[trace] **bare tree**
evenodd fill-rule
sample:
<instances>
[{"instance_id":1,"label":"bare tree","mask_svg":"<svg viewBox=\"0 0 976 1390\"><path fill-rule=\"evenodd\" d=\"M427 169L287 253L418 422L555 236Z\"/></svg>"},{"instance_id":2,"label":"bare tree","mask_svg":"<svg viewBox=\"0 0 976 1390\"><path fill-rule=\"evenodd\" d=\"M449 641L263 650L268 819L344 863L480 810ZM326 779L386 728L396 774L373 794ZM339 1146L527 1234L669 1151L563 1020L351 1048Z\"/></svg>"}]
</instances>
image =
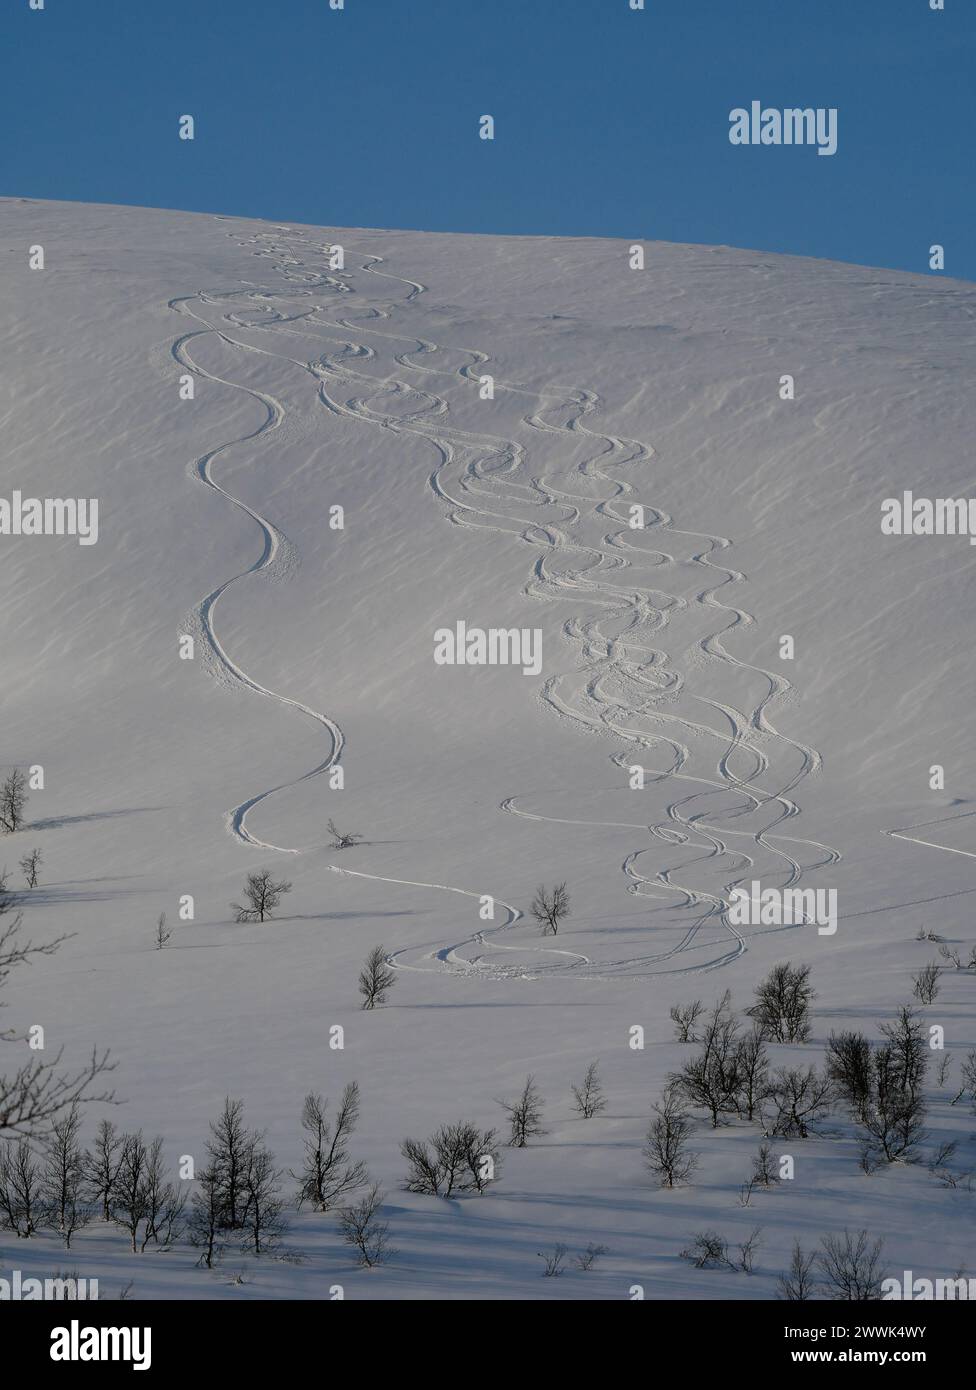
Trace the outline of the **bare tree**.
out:
<instances>
[{"instance_id":1,"label":"bare tree","mask_svg":"<svg viewBox=\"0 0 976 1390\"><path fill-rule=\"evenodd\" d=\"M661 1186L671 1187L689 1181L698 1164L698 1154L690 1150L689 1142L694 1123L682 1107L674 1089L670 1088L665 1091L661 1104L653 1106L653 1116L646 1138L643 1154L646 1165L658 1178Z\"/></svg>"},{"instance_id":2,"label":"bare tree","mask_svg":"<svg viewBox=\"0 0 976 1390\"><path fill-rule=\"evenodd\" d=\"M695 1234L689 1247L680 1252L682 1258L689 1260L697 1269L721 1267L735 1268L728 1254L728 1241L716 1232L710 1230Z\"/></svg>"},{"instance_id":3,"label":"bare tree","mask_svg":"<svg viewBox=\"0 0 976 1390\"><path fill-rule=\"evenodd\" d=\"M829 1076L812 1066L804 1068L780 1068L774 1074L770 1083L770 1098L774 1107L774 1116L766 1132L788 1138L807 1138L810 1134L809 1124L823 1117L829 1109L832 1087Z\"/></svg>"},{"instance_id":4,"label":"bare tree","mask_svg":"<svg viewBox=\"0 0 976 1390\"><path fill-rule=\"evenodd\" d=\"M875 1050L873 1054L874 1071L872 1096L860 1124L865 1134L866 1153L869 1161L880 1162L911 1161L915 1151L926 1137L924 1126L924 1101L921 1091L911 1089L905 1082L904 1063L890 1043Z\"/></svg>"},{"instance_id":5,"label":"bare tree","mask_svg":"<svg viewBox=\"0 0 976 1390\"><path fill-rule=\"evenodd\" d=\"M482 1194L490 1181L497 1179L499 1161L497 1136L494 1130L482 1131L466 1121L442 1126L425 1142L407 1138L401 1143L401 1153L409 1165L404 1187L408 1191L449 1198L456 1192L476 1191Z\"/></svg>"},{"instance_id":6,"label":"bare tree","mask_svg":"<svg viewBox=\"0 0 976 1390\"><path fill-rule=\"evenodd\" d=\"M349 1159L348 1141L359 1118L359 1088L355 1081L345 1086L333 1123L328 1118L328 1101L318 1094L309 1093L305 1098L301 1122L307 1136L304 1141L304 1163L300 1175L292 1172L291 1176L299 1181L298 1206L307 1203L320 1212L329 1211L368 1180L366 1165Z\"/></svg>"},{"instance_id":7,"label":"bare tree","mask_svg":"<svg viewBox=\"0 0 976 1390\"><path fill-rule=\"evenodd\" d=\"M188 1219L188 1229L190 1244L202 1251L197 1262L210 1270L220 1257L222 1250L221 1234L224 1228L224 1201L222 1173L217 1164L211 1159L197 1177L198 1184L191 1201Z\"/></svg>"},{"instance_id":8,"label":"bare tree","mask_svg":"<svg viewBox=\"0 0 976 1390\"><path fill-rule=\"evenodd\" d=\"M363 839L363 835L356 833L340 832L331 818L328 822L328 828L332 838L332 848L338 850L354 846Z\"/></svg>"},{"instance_id":9,"label":"bare tree","mask_svg":"<svg viewBox=\"0 0 976 1390\"><path fill-rule=\"evenodd\" d=\"M5 1224L20 1238L30 1238L43 1220L43 1202L41 1190L41 1171L28 1143L22 1138L15 1143L10 1140L5 1141L0 1152L0 1214Z\"/></svg>"},{"instance_id":10,"label":"bare tree","mask_svg":"<svg viewBox=\"0 0 976 1390\"><path fill-rule=\"evenodd\" d=\"M913 978L913 993L920 1002L926 1005L933 1003L939 992L939 967L937 963L925 965Z\"/></svg>"},{"instance_id":11,"label":"bare tree","mask_svg":"<svg viewBox=\"0 0 976 1390\"><path fill-rule=\"evenodd\" d=\"M911 1005L902 1005L899 1010L894 1021L882 1025L881 1030L891 1051L893 1077L899 1087L914 1096L922 1091L927 1067L928 1048L923 1033L921 1020Z\"/></svg>"},{"instance_id":12,"label":"bare tree","mask_svg":"<svg viewBox=\"0 0 976 1390\"><path fill-rule=\"evenodd\" d=\"M739 1246L739 1252L737 1267L743 1272L752 1273L754 1266L756 1254L761 1244L762 1229L756 1226Z\"/></svg>"},{"instance_id":13,"label":"bare tree","mask_svg":"<svg viewBox=\"0 0 976 1390\"><path fill-rule=\"evenodd\" d=\"M250 1151L244 1177L246 1239L243 1248L251 1250L257 1256L267 1252L287 1230L280 1194L281 1171L276 1168L273 1153L257 1142Z\"/></svg>"},{"instance_id":14,"label":"bare tree","mask_svg":"<svg viewBox=\"0 0 976 1390\"><path fill-rule=\"evenodd\" d=\"M806 1042L811 1030L811 1003L816 994L809 982L810 966L802 965L794 968L789 961L775 966L756 989L756 1004L746 1012L756 1020L766 1036L777 1043Z\"/></svg>"},{"instance_id":15,"label":"bare tree","mask_svg":"<svg viewBox=\"0 0 976 1390\"><path fill-rule=\"evenodd\" d=\"M186 1200L186 1195L165 1178L162 1137L157 1136L147 1148L145 1160L144 1189L145 1222L140 1249L143 1253L149 1243L153 1242L163 1249L169 1248L182 1230L182 1215Z\"/></svg>"},{"instance_id":16,"label":"bare tree","mask_svg":"<svg viewBox=\"0 0 976 1390\"><path fill-rule=\"evenodd\" d=\"M732 1069L737 1083L736 1102L740 1115L752 1122L760 1112L763 1103L769 1096L768 1056L763 1029L758 1023L754 1023L752 1028L738 1040Z\"/></svg>"},{"instance_id":17,"label":"bare tree","mask_svg":"<svg viewBox=\"0 0 976 1390\"><path fill-rule=\"evenodd\" d=\"M738 1112L741 1083L738 1024L730 1009L730 995L728 990L707 1015L701 1037L702 1051L684 1064L680 1072L670 1075L669 1085L674 1086L689 1104L707 1109L710 1114L713 1128L718 1127L724 1115Z\"/></svg>"},{"instance_id":18,"label":"bare tree","mask_svg":"<svg viewBox=\"0 0 976 1390\"><path fill-rule=\"evenodd\" d=\"M964 969L959 951L945 944L939 945L939 955L953 966L957 970Z\"/></svg>"},{"instance_id":19,"label":"bare tree","mask_svg":"<svg viewBox=\"0 0 976 1390\"><path fill-rule=\"evenodd\" d=\"M63 1053L61 1048L51 1061L42 1062L35 1057L10 1074L0 1074L0 1138L16 1135L35 1142L44 1142L58 1118L77 1104L113 1101L112 1092L92 1090L98 1078L113 1069L108 1053L93 1052L88 1062L72 1071L59 1071ZM1 918L12 908L0 885L0 990L12 971L37 957L53 955L68 937L64 936L39 944L20 938L22 919L18 913L4 926ZM0 1041L19 1041L18 1034L10 1030L0 1033Z\"/></svg>"},{"instance_id":20,"label":"bare tree","mask_svg":"<svg viewBox=\"0 0 976 1390\"><path fill-rule=\"evenodd\" d=\"M819 1286L814 1273L818 1262L817 1252L804 1253L800 1240L796 1239L793 1244L790 1268L786 1273L780 1275L778 1282L780 1298L787 1301L811 1301Z\"/></svg>"},{"instance_id":21,"label":"bare tree","mask_svg":"<svg viewBox=\"0 0 976 1390\"><path fill-rule=\"evenodd\" d=\"M856 1118L863 1119L871 1099L873 1066L870 1043L861 1032L845 1031L838 1034L831 1033L827 1046L827 1070L831 1080L848 1105Z\"/></svg>"},{"instance_id":22,"label":"bare tree","mask_svg":"<svg viewBox=\"0 0 976 1390\"><path fill-rule=\"evenodd\" d=\"M568 891L565 882L554 886L550 894L543 885L539 887L530 907L530 913L540 926L543 935L557 935L561 923L570 912Z\"/></svg>"},{"instance_id":23,"label":"bare tree","mask_svg":"<svg viewBox=\"0 0 976 1390\"><path fill-rule=\"evenodd\" d=\"M171 937L172 933L166 926L166 917L165 913L161 913L158 918L157 923L155 940L157 949L163 949Z\"/></svg>"},{"instance_id":24,"label":"bare tree","mask_svg":"<svg viewBox=\"0 0 976 1390\"><path fill-rule=\"evenodd\" d=\"M954 1105L968 1093L975 1108L976 1106L976 1050L971 1050L967 1055L961 1066L961 1077L962 1083L951 1104Z\"/></svg>"},{"instance_id":25,"label":"bare tree","mask_svg":"<svg viewBox=\"0 0 976 1390\"><path fill-rule=\"evenodd\" d=\"M23 827L27 800L27 778L21 770L14 768L0 787L0 830L4 833L14 833Z\"/></svg>"},{"instance_id":26,"label":"bare tree","mask_svg":"<svg viewBox=\"0 0 976 1390\"><path fill-rule=\"evenodd\" d=\"M247 1212L246 1174L259 1136L245 1127L243 1120L243 1101L225 1098L223 1110L217 1120L210 1125L211 1135L207 1145L208 1158L218 1173L222 1210L222 1225L224 1229L238 1229L244 1225Z\"/></svg>"},{"instance_id":27,"label":"bare tree","mask_svg":"<svg viewBox=\"0 0 976 1390\"><path fill-rule=\"evenodd\" d=\"M604 1245L590 1242L584 1251L575 1256L575 1264L582 1272L586 1272L593 1268L597 1261L608 1253L608 1247Z\"/></svg>"},{"instance_id":28,"label":"bare tree","mask_svg":"<svg viewBox=\"0 0 976 1390\"><path fill-rule=\"evenodd\" d=\"M945 1052L939 1061L936 1077L937 1084L940 1088L945 1085L949 1072L951 1066L952 1056L951 1052Z\"/></svg>"},{"instance_id":29,"label":"bare tree","mask_svg":"<svg viewBox=\"0 0 976 1390\"><path fill-rule=\"evenodd\" d=\"M509 1146L526 1147L530 1138L542 1136L548 1132L542 1127L542 1098L534 1082L534 1077L530 1074L527 1079L522 1092L515 1102L498 1101L508 1115L510 1124Z\"/></svg>"},{"instance_id":30,"label":"bare tree","mask_svg":"<svg viewBox=\"0 0 976 1390\"><path fill-rule=\"evenodd\" d=\"M118 1172L111 1196L112 1218L129 1234L131 1251L135 1253L139 1248L139 1233L147 1215L147 1167L149 1152L141 1131L123 1136L121 1159Z\"/></svg>"},{"instance_id":31,"label":"bare tree","mask_svg":"<svg viewBox=\"0 0 976 1390\"><path fill-rule=\"evenodd\" d=\"M389 1224L379 1219L385 1195L381 1191L378 1184L374 1184L367 1193L355 1204L342 1210L340 1217L340 1227L344 1241L357 1251L359 1263L367 1268L380 1265L397 1253L389 1244Z\"/></svg>"},{"instance_id":32,"label":"bare tree","mask_svg":"<svg viewBox=\"0 0 976 1390\"><path fill-rule=\"evenodd\" d=\"M27 886L30 890L37 886L42 858L42 853L39 848L35 848L20 859L19 866L25 877Z\"/></svg>"},{"instance_id":33,"label":"bare tree","mask_svg":"<svg viewBox=\"0 0 976 1390\"><path fill-rule=\"evenodd\" d=\"M230 904L235 913L237 922L264 921L272 917L273 911L279 906L281 897L293 888L290 882L274 880L270 871L266 869L247 874L243 897L248 901L246 906L236 903Z\"/></svg>"},{"instance_id":34,"label":"bare tree","mask_svg":"<svg viewBox=\"0 0 976 1390\"><path fill-rule=\"evenodd\" d=\"M883 1274L881 1259L884 1242L880 1239L871 1244L865 1229L853 1233L845 1228L843 1236L829 1235L821 1238L821 1250L816 1259L831 1297L836 1300L853 1301L871 1301L879 1299Z\"/></svg>"},{"instance_id":35,"label":"bare tree","mask_svg":"<svg viewBox=\"0 0 976 1390\"><path fill-rule=\"evenodd\" d=\"M359 975L358 985L359 991L363 998L362 1009L371 1010L386 1002L388 992L396 982L396 973L388 964L385 945L378 945L371 950Z\"/></svg>"},{"instance_id":36,"label":"bare tree","mask_svg":"<svg viewBox=\"0 0 976 1390\"><path fill-rule=\"evenodd\" d=\"M607 1102L604 1096L602 1086L598 1076L598 1063L594 1060L589 1065L580 1085L572 1085L571 1089L574 1097L574 1108L584 1118L588 1119L606 1109Z\"/></svg>"},{"instance_id":37,"label":"bare tree","mask_svg":"<svg viewBox=\"0 0 976 1390\"><path fill-rule=\"evenodd\" d=\"M750 1180L752 1185L767 1188L780 1181L773 1152L768 1143L762 1143L754 1160L753 1172Z\"/></svg>"},{"instance_id":38,"label":"bare tree","mask_svg":"<svg viewBox=\"0 0 976 1390\"><path fill-rule=\"evenodd\" d=\"M551 1251L543 1251L537 1252L537 1257L543 1260L544 1264L543 1277L558 1277L563 1273L562 1266L568 1252L566 1245L558 1242Z\"/></svg>"},{"instance_id":39,"label":"bare tree","mask_svg":"<svg viewBox=\"0 0 976 1390\"><path fill-rule=\"evenodd\" d=\"M941 1170L946 1168L950 1160L955 1156L958 1146L958 1140L942 1141L938 1148L927 1163L928 1170L934 1174L939 1174Z\"/></svg>"},{"instance_id":40,"label":"bare tree","mask_svg":"<svg viewBox=\"0 0 976 1390\"><path fill-rule=\"evenodd\" d=\"M85 1181L85 1156L79 1141L81 1121L77 1107L73 1107L56 1121L45 1157L41 1177L41 1189L46 1209L46 1222L61 1234L67 1250L75 1233L90 1223L93 1214L82 1198Z\"/></svg>"},{"instance_id":41,"label":"bare tree","mask_svg":"<svg viewBox=\"0 0 976 1390\"><path fill-rule=\"evenodd\" d=\"M87 1199L101 1205L101 1218L107 1223L111 1218L110 1199L120 1167L123 1138L112 1122L102 1119L99 1123L93 1148L84 1154L84 1165Z\"/></svg>"},{"instance_id":42,"label":"bare tree","mask_svg":"<svg viewBox=\"0 0 976 1390\"><path fill-rule=\"evenodd\" d=\"M698 999L687 1005L683 1006L675 1005L670 1008L670 1017L675 1025L675 1035L677 1040L684 1043L698 1041L694 1031L695 1024L704 1011L704 1006Z\"/></svg>"}]
</instances>

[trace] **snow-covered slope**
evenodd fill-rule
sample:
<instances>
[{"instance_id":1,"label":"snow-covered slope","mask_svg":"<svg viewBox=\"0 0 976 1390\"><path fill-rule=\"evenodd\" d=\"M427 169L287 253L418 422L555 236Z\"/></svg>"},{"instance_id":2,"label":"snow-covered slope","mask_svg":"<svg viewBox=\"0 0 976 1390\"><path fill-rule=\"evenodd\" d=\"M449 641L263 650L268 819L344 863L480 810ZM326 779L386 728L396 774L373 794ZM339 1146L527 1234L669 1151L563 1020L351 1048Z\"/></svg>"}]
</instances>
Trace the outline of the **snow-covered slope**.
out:
<instances>
[{"instance_id":1,"label":"snow-covered slope","mask_svg":"<svg viewBox=\"0 0 976 1390\"><path fill-rule=\"evenodd\" d=\"M889 1267L950 1275L965 1261L972 1195L905 1164L866 1177L842 1117L818 1140L792 1141L796 1179L738 1205L760 1131L743 1123L695 1135L702 1166L692 1187L659 1191L640 1160L650 1107L688 1050L673 1040L669 1006L730 991L743 1008L767 968L784 959L809 961L818 993L813 1041L775 1058L816 1062L830 1029L861 1027L874 1039L936 947L913 939L923 924L969 955L976 877L976 768L968 731L974 672L965 630L975 553L964 537L882 536L880 503L888 496L966 497L972 489L976 291L969 284L729 249L646 243L646 268L630 269L628 244L311 228L169 212L1 200L3 495L99 498L98 544L63 536L0 536L5 687L0 766L44 766L25 832L0 844L0 867L39 845L45 870L25 909L33 936L75 933L61 951L10 982L6 1023L44 1023L49 1048L112 1047L121 1124L165 1135L167 1157L199 1156L224 1095L240 1097L286 1169L299 1164L302 1096L360 1081L364 1114L353 1147L384 1185L397 1258L380 1270L357 1272L329 1217L297 1216L287 1243L305 1263L227 1259L220 1273L198 1271L186 1249L135 1258L107 1227L79 1235L71 1265L142 1297L323 1296L338 1282L350 1297L629 1297L771 1297L793 1241L856 1225L885 1240ZM545 1095L548 1134L525 1150L506 1150L500 1182L484 1197L449 1202L403 1193L399 1142L461 1117L492 1126L531 1070ZM950 1100L959 1060L976 1044L976 974L948 970L925 1021L943 1026L955 1063L943 1088L930 1083L932 1139L960 1138L959 1167L972 1166L971 1120ZM725 909L731 887L753 881L837 890L839 928L734 926ZM435 664L434 632L463 620L471 627L542 630L542 670ZM739 1239L758 1223L765 1241L753 1275L693 1270L678 1252L705 1225ZM247 871L266 866L295 885L271 924L236 925L230 909ZM355 978L368 948L381 942L399 971L386 1008L360 1012ZM543 1281L536 1252L558 1242L609 1247L595 1271ZM537 883L568 882L572 912L557 938L542 938L526 912ZM568 1087L597 1058L610 1105L590 1122L574 1116ZM66 1259L48 1237L15 1250L19 1268L43 1270ZM365 835L355 849L331 850L328 819ZM165 951L152 949L159 912L175 931ZM178 920L181 895L193 895L194 920ZM932 765L945 767L945 790L930 790Z\"/></svg>"}]
</instances>

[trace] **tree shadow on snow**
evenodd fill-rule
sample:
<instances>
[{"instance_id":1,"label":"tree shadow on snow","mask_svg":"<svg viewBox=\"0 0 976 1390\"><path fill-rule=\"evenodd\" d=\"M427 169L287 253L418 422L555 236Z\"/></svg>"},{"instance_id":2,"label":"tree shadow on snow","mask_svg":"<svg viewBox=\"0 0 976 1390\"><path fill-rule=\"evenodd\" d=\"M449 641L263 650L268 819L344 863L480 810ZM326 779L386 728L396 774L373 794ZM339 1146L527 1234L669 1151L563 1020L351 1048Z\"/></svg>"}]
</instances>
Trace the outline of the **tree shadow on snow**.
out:
<instances>
[{"instance_id":1,"label":"tree shadow on snow","mask_svg":"<svg viewBox=\"0 0 976 1390\"><path fill-rule=\"evenodd\" d=\"M59 816L33 821L24 829L37 830L47 830L61 828L66 826L135 814L157 812L167 808L161 807L144 807L110 811L95 812L71 816Z\"/></svg>"}]
</instances>

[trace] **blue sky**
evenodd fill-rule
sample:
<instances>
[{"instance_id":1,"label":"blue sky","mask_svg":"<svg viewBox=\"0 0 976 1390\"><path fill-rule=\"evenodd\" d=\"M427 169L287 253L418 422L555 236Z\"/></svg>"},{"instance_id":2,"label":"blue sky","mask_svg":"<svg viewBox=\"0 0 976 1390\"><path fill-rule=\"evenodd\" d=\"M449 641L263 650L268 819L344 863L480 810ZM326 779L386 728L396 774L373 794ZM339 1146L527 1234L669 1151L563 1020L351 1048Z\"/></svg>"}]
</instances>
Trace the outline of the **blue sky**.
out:
<instances>
[{"instance_id":1,"label":"blue sky","mask_svg":"<svg viewBox=\"0 0 976 1390\"><path fill-rule=\"evenodd\" d=\"M946 273L976 280L976 192L974 186L976 7L972 0L945 0L945 12L931 12L928 0L646 0L645 12L631 12L628 0L347 0L339 13L325 0L46 0L43 12L30 11L27 0L0 0L0 194L167 207L315 223L503 233L612 236L728 244L925 271L932 242L946 245ZM839 152L823 158L812 148L736 148L728 141L729 111L757 99L767 106L837 107ZM478 119L487 112L497 120L494 142L478 139ZM195 141L177 139L178 117L195 117Z\"/></svg>"}]
</instances>

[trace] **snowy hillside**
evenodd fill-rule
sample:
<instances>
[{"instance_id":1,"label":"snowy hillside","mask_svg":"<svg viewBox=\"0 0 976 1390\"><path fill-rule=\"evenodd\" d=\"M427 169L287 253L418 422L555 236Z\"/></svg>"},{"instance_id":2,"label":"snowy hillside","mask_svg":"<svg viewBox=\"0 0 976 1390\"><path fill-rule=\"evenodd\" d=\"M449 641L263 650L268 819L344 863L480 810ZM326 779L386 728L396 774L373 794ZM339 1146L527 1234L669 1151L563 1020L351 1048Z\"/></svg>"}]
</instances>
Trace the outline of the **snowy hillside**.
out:
<instances>
[{"instance_id":1,"label":"snowy hillside","mask_svg":"<svg viewBox=\"0 0 976 1390\"><path fill-rule=\"evenodd\" d=\"M325 1297L554 1298L772 1298L796 1237L807 1247L847 1227L884 1239L885 1270L951 1277L971 1258L972 1193L928 1171L939 1144L958 1139L952 1173L976 1169L972 1119L959 1068L976 1043L976 970L956 969L920 927L967 961L976 940L976 758L969 732L976 664L966 632L976 554L964 535L883 535L885 498L967 498L972 490L976 291L969 283L728 249L647 242L641 270L628 243L301 227L191 214L0 199L2 499L98 499L98 536L0 534L4 687L0 772L43 767L44 789L30 790L26 828L0 840L0 862L20 895L19 858L40 847L41 881L18 904L36 941L73 933L57 953L10 976L4 1027L44 1026L46 1055L111 1048L119 1107L85 1111L85 1143L100 1118L162 1137L173 1178L184 1154L203 1164L209 1124L230 1095L274 1151L290 1204L301 1159L303 1097L359 1081L363 1112L349 1147L382 1185L395 1258L360 1270L330 1214L289 1211L283 1259L228 1252L209 1272L185 1243L133 1255L116 1227L94 1223L65 1252L52 1232L23 1241L0 1229L0 1272L73 1270L137 1297ZM815 1136L770 1139L796 1175L740 1201L763 1130L735 1114L717 1128L693 1108L698 1169L689 1184L661 1188L641 1157L653 1105L695 1047L676 1041L669 1008L730 993L739 1012L772 966L808 962L816 995L809 1041L769 1046L773 1067L821 1065L829 1033L861 1029L874 1044L903 1002L945 1032L948 1067L931 1051L921 1161L860 1169L858 1135L841 1103L814 1126ZM509 1133L503 1109L532 1072L544 1100L544 1136L502 1152L497 1183L450 1200L405 1191L400 1143L461 1119ZM836 924L735 922L731 893L752 884L836 892ZM458 627L525 632L524 664L446 664ZM680 1252L706 1228L737 1243L763 1228L753 1273L694 1267ZM269 923L233 921L246 873L266 868L294 885ZM370 947L383 944L397 980L382 1008L363 1012L356 979ZM571 909L556 936L543 936L528 910L537 886L566 881ZM569 1090L597 1060L607 1109L582 1120ZM912 977L934 960L942 967L934 1002L912 1000ZM545 1280L537 1251L570 1247L563 1277ZM588 1273L570 1263L591 1242L607 1250ZM332 849L329 819L363 842ZM0 1047L8 1071L25 1044ZM161 912L173 936L154 948Z\"/></svg>"}]
</instances>

